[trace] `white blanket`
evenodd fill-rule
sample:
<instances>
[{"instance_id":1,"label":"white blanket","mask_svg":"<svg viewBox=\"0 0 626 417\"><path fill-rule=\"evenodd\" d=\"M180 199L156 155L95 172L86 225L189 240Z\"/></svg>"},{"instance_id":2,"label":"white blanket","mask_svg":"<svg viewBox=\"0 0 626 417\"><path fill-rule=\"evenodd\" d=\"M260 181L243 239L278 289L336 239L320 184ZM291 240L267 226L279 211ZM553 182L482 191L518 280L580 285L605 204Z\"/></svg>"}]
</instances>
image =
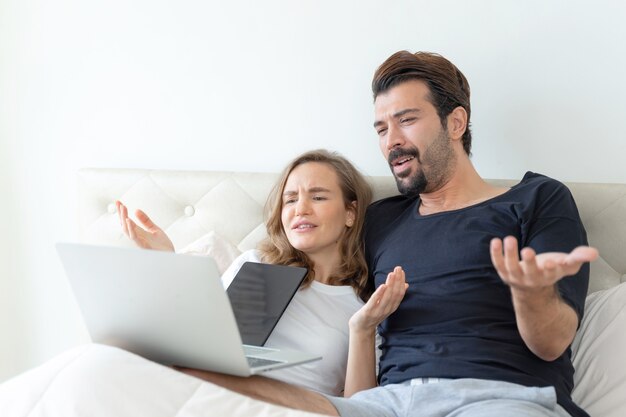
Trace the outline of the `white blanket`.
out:
<instances>
[{"instance_id":1,"label":"white blanket","mask_svg":"<svg viewBox=\"0 0 626 417\"><path fill-rule=\"evenodd\" d=\"M112 416L117 417L182 417L211 416L312 417L318 415L293 410L257 401L209 383L178 372L119 349L100 345L84 345L69 351L30 371L0 385L0 417L84 417ZM575 372L575 387L571 397L593 417L626 417L626 364L622 358L626 349L626 282L612 288L594 293L587 298L586 313L572 347Z\"/></svg>"},{"instance_id":2,"label":"white blanket","mask_svg":"<svg viewBox=\"0 0 626 417\"><path fill-rule=\"evenodd\" d=\"M250 416L273 417L312 417L317 415L281 407L258 401L176 371L120 349L94 344L75 348L32 370L0 385L0 417L47 417L51 416L74 417L130 417L147 416L151 417Z\"/></svg>"}]
</instances>

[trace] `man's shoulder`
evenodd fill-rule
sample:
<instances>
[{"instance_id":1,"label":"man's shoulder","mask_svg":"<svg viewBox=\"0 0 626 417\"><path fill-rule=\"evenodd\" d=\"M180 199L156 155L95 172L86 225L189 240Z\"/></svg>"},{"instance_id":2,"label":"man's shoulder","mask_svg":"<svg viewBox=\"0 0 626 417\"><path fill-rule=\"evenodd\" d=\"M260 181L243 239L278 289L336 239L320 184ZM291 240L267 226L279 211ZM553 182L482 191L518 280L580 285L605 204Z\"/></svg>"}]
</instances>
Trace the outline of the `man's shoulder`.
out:
<instances>
[{"instance_id":1,"label":"man's shoulder","mask_svg":"<svg viewBox=\"0 0 626 417\"><path fill-rule=\"evenodd\" d=\"M377 212L375 211L394 209L403 209L411 205L415 202L416 198L409 198L403 195L399 194L394 196L384 198L376 201L370 204L367 211Z\"/></svg>"},{"instance_id":2,"label":"man's shoulder","mask_svg":"<svg viewBox=\"0 0 626 417\"><path fill-rule=\"evenodd\" d=\"M559 181L543 174L530 171L527 171L523 177L520 184L528 183L526 184L545 184L564 185Z\"/></svg>"},{"instance_id":3,"label":"man's shoulder","mask_svg":"<svg viewBox=\"0 0 626 417\"><path fill-rule=\"evenodd\" d=\"M371 217L369 216L384 214L397 213L397 212L406 210L406 208L414 204L416 199L414 198L409 198L399 194L389 197L383 198L379 200L375 201L367 207L367 212L366 216Z\"/></svg>"},{"instance_id":4,"label":"man's shoulder","mask_svg":"<svg viewBox=\"0 0 626 417\"><path fill-rule=\"evenodd\" d=\"M544 175L531 172L527 172L523 179L517 186L513 187L513 192L511 196L515 201L520 202L536 217L540 211L544 215L551 213L550 215L564 215L568 212L572 214L578 216L575 201L571 192L565 184L557 180Z\"/></svg>"},{"instance_id":5,"label":"man's shoulder","mask_svg":"<svg viewBox=\"0 0 626 417\"><path fill-rule=\"evenodd\" d=\"M568 188L561 182L555 179L539 173L528 171L524 176L518 185L513 188L525 190L531 189L536 190L542 193L565 192L569 193Z\"/></svg>"},{"instance_id":6,"label":"man's shoulder","mask_svg":"<svg viewBox=\"0 0 626 417\"><path fill-rule=\"evenodd\" d=\"M395 196L389 197L376 201L369 205L366 214L365 223L366 235L368 229L375 229L380 231L381 229L386 227L391 223L390 220L394 220L400 217L400 215L415 204L416 198L408 198L402 195L397 195Z\"/></svg>"}]
</instances>

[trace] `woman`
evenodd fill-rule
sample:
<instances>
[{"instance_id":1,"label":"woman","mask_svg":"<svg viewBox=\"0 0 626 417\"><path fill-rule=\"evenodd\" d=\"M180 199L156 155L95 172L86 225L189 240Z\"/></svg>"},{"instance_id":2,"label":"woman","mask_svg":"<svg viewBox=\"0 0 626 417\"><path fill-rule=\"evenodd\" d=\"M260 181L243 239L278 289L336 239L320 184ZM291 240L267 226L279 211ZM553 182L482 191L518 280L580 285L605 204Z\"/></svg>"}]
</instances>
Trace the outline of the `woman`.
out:
<instances>
[{"instance_id":1,"label":"woman","mask_svg":"<svg viewBox=\"0 0 626 417\"><path fill-rule=\"evenodd\" d=\"M371 298L362 242L362 228L366 209L371 199L370 186L349 161L338 155L321 149L301 154L286 167L266 203L268 238L260 244L259 249L243 253L223 275L224 286L228 286L243 263L249 261L306 267L309 271L300 291L297 292L265 345L295 349L322 355L322 360L294 367L268 372L263 375L332 395L350 394L375 385L375 372L374 335L376 325L396 308L405 293L404 274L398 269L391 273L387 284L380 286ZM117 201L123 232L140 247L173 251L174 247L167 235L142 212L138 210L137 217L146 229L139 226L129 218L126 207ZM348 349L352 357L348 361Z\"/></svg>"}]
</instances>

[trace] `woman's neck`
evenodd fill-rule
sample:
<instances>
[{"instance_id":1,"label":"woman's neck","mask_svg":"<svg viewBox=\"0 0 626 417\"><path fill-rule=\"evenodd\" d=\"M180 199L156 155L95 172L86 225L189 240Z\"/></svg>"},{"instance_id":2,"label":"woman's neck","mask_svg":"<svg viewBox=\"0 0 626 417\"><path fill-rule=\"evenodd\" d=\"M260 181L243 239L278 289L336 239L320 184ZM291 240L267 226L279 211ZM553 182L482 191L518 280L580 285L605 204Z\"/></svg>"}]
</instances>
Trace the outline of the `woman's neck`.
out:
<instances>
[{"instance_id":1,"label":"woman's neck","mask_svg":"<svg viewBox=\"0 0 626 417\"><path fill-rule=\"evenodd\" d=\"M307 254L307 255L313 264L314 280L324 284L330 284L330 279L334 272L338 269L340 256L338 250L331 253Z\"/></svg>"}]
</instances>

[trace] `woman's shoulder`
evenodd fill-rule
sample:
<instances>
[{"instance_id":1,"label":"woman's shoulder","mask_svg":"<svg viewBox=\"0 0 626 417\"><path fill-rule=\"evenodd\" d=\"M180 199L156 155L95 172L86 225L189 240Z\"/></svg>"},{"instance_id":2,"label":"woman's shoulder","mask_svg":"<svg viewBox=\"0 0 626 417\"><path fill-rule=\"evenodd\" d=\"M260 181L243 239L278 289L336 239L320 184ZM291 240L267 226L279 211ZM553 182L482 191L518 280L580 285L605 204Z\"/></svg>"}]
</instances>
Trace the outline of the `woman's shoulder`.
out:
<instances>
[{"instance_id":1,"label":"woman's shoulder","mask_svg":"<svg viewBox=\"0 0 626 417\"><path fill-rule=\"evenodd\" d=\"M262 262L262 256L261 252L257 249L252 249L244 251L241 255L240 255L236 258L234 262L241 260L241 263L249 261L250 262Z\"/></svg>"},{"instance_id":2,"label":"woman's shoulder","mask_svg":"<svg viewBox=\"0 0 626 417\"><path fill-rule=\"evenodd\" d=\"M252 249L244 252L238 256L224 272L221 278L224 288L228 288L228 287L242 266L246 262L262 262L262 256L260 251L256 249Z\"/></svg>"}]
</instances>

